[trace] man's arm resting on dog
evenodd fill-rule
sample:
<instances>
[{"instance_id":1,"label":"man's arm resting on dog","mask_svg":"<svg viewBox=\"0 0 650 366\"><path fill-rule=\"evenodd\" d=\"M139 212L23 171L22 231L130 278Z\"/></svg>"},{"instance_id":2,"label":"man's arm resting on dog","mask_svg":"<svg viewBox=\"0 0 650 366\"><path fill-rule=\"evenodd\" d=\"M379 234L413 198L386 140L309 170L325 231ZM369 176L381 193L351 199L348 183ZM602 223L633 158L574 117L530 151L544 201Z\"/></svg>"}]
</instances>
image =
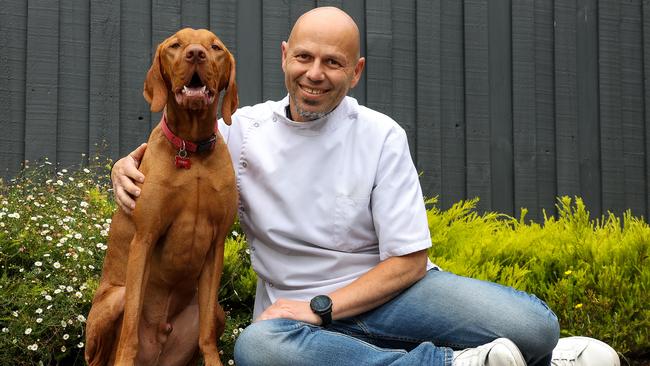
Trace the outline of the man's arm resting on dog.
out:
<instances>
[{"instance_id":1,"label":"man's arm resting on dog","mask_svg":"<svg viewBox=\"0 0 650 366\"><path fill-rule=\"evenodd\" d=\"M427 250L422 250L407 255L388 258L350 284L329 294L333 304L332 315L333 320L354 316L377 307L387 302L422 278L426 273ZM283 299L279 299L262 313L256 320L265 320L277 318L286 318L319 325L321 321L319 317L312 312L308 302Z\"/></svg>"},{"instance_id":2,"label":"man's arm resting on dog","mask_svg":"<svg viewBox=\"0 0 650 366\"><path fill-rule=\"evenodd\" d=\"M147 147L147 143L143 143L137 148L126 156L115 163L111 171L111 178L113 186L115 199L120 208L127 214L131 214L135 206L135 200L140 194L140 189L135 183L136 181L140 183L144 183L144 175L138 169L141 160Z\"/></svg>"}]
</instances>

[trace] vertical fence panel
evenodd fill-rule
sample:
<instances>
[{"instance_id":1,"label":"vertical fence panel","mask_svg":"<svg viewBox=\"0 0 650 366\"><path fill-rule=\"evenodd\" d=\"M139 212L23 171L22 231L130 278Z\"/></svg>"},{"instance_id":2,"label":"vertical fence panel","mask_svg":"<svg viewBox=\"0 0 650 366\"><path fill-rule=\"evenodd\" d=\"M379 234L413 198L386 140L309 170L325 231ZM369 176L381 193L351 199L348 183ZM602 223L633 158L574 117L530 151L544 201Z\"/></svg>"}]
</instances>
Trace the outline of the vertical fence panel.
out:
<instances>
[{"instance_id":1,"label":"vertical fence panel","mask_svg":"<svg viewBox=\"0 0 650 366\"><path fill-rule=\"evenodd\" d=\"M416 116L416 48L416 23L415 0L392 2L393 35L392 50L393 59L392 66L392 117L405 129L413 161L417 164L417 152L416 135L417 131Z\"/></svg>"},{"instance_id":2,"label":"vertical fence panel","mask_svg":"<svg viewBox=\"0 0 650 366\"><path fill-rule=\"evenodd\" d=\"M238 8L236 0L224 0L216 2L209 3L209 29L213 31L224 43L237 60L238 52L237 36L238 32ZM247 27L252 26L256 20L259 23L260 19L251 18L248 8L242 12L247 18L245 22ZM243 44L244 47L254 47L254 45L249 45ZM256 9L249 9L253 11Z\"/></svg>"},{"instance_id":3,"label":"vertical fence panel","mask_svg":"<svg viewBox=\"0 0 650 366\"><path fill-rule=\"evenodd\" d=\"M416 78L417 88L416 92L417 112L416 118L417 124L416 144L417 170L422 173L420 181L424 192L442 192L441 169L442 162L441 155L442 145L441 120L441 0L418 0L417 5L417 28L416 47L417 53Z\"/></svg>"},{"instance_id":4,"label":"vertical fence panel","mask_svg":"<svg viewBox=\"0 0 650 366\"><path fill-rule=\"evenodd\" d=\"M576 68L577 88L578 135L579 177L579 191L588 207L595 212L600 212L602 205L601 197L600 164L600 151L598 101L598 36L597 0L579 0L576 18L576 64L580 66Z\"/></svg>"},{"instance_id":5,"label":"vertical fence panel","mask_svg":"<svg viewBox=\"0 0 650 366\"><path fill-rule=\"evenodd\" d=\"M368 107L375 109L390 116L392 113L392 89L393 85L392 68L392 52L393 34L391 18L391 2L387 0L379 0L366 3L367 50L368 62L366 67L367 77L367 103Z\"/></svg>"},{"instance_id":6,"label":"vertical fence panel","mask_svg":"<svg viewBox=\"0 0 650 366\"><path fill-rule=\"evenodd\" d=\"M479 207L482 210L488 210L492 208L491 181L490 131L489 58L488 0L466 0L465 8L465 93L467 160L467 194L469 198L480 197Z\"/></svg>"},{"instance_id":7,"label":"vertical fence panel","mask_svg":"<svg viewBox=\"0 0 650 366\"><path fill-rule=\"evenodd\" d=\"M512 215L514 206L513 197L513 128L512 105L512 92L511 1L488 1L488 61L490 136L490 161L491 205L489 209Z\"/></svg>"},{"instance_id":8,"label":"vertical fence panel","mask_svg":"<svg viewBox=\"0 0 650 366\"><path fill-rule=\"evenodd\" d=\"M644 100L644 126L645 132L643 135L645 139L645 172L646 212L646 222L650 212L650 160L648 156L650 149L650 112L647 107L650 106L650 20L650 1L644 1L642 5L643 29L643 41L642 46L643 54L644 88L643 92Z\"/></svg>"},{"instance_id":9,"label":"vertical fence panel","mask_svg":"<svg viewBox=\"0 0 650 366\"><path fill-rule=\"evenodd\" d=\"M579 195L579 183L578 144L576 72L576 6L574 0L556 0L555 5L555 93L556 155L557 177L557 194L562 195Z\"/></svg>"},{"instance_id":10,"label":"vertical fence panel","mask_svg":"<svg viewBox=\"0 0 650 366\"><path fill-rule=\"evenodd\" d=\"M286 93L281 66L281 41L287 40L290 30L290 12L289 5L283 1L273 0L275 1L263 1L262 15L263 45L262 67L263 85L262 92L263 100L276 100L282 98Z\"/></svg>"},{"instance_id":11,"label":"vertical fence panel","mask_svg":"<svg viewBox=\"0 0 650 366\"><path fill-rule=\"evenodd\" d=\"M466 152L465 87L464 66L465 62L464 11L463 2L455 0L441 0L441 88L442 95L441 100L442 163L442 186L440 203L442 207L447 208L467 196L466 183L467 170L466 163Z\"/></svg>"},{"instance_id":12,"label":"vertical fence panel","mask_svg":"<svg viewBox=\"0 0 650 366\"><path fill-rule=\"evenodd\" d=\"M27 30L28 8L26 2L9 2L4 6L0 7L0 47L3 51L0 55L0 125L3 132L0 136L0 177L13 177L19 170L24 159L25 143L25 84Z\"/></svg>"},{"instance_id":13,"label":"vertical fence panel","mask_svg":"<svg viewBox=\"0 0 650 366\"><path fill-rule=\"evenodd\" d=\"M190 1L181 1L181 28L189 27L194 29L209 28L210 24L210 5L209 0L194 0Z\"/></svg>"},{"instance_id":14,"label":"vertical fence panel","mask_svg":"<svg viewBox=\"0 0 650 366\"><path fill-rule=\"evenodd\" d=\"M598 14L599 20L599 54L600 108L602 159L602 194L603 206L608 208L615 212L622 212L624 205L624 193L621 189L624 181L623 148L623 142L621 116L621 84L620 37L619 27L620 11L619 1L615 0L600 1Z\"/></svg>"},{"instance_id":15,"label":"vertical fence panel","mask_svg":"<svg viewBox=\"0 0 650 366\"><path fill-rule=\"evenodd\" d=\"M263 72L266 62L263 55L263 23L262 0L241 0L237 2L237 34L236 38L237 52L236 56L237 64L237 77L240 106L252 105L264 101L263 96ZM279 44L275 52L279 53Z\"/></svg>"},{"instance_id":16,"label":"vertical fence panel","mask_svg":"<svg viewBox=\"0 0 650 366\"><path fill-rule=\"evenodd\" d=\"M554 73L554 13L553 4L546 0L535 0L534 6L535 17L535 110L537 154L537 193L539 209L536 218L541 219L544 213L551 215L555 213L555 203L557 191L556 184L557 177L556 170L555 119L554 98L555 98Z\"/></svg>"},{"instance_id":17,"label":"vertical fence panel","mask_svg":"<svg viewBox=\"0 0 650 366\"><path fill-rule=\"evenodd\" d=\"M61 0L60 7L60 23L58 97L58 125L57 138L58 163L65 165L80 163L82 153L86 154L90 152L88 144L89 82L89 19L90 11L88 3L79 4L71 0ZM113 124L118 124L120 120L114 120Z\"/></svg>"},{"instance_id":18,"label":"vertical fence panel","mask_svg":"<svg viewBox=\"0 0 650 366\"><path fill-rule=\"evenodd\" d=\"M36 160L46 155L55 163L57 156L56 139L51 138L57 130L58 96L58 68L59 50L58 46L59 28L59 1L34 0L28 2L26 87L25 140L25 160Z\"/></svg>"},{"instance_id":19,"label":"vertical fence panel","mask_svg":"<svg viewBox=\"0 0 650 366\"><path fill-rule=\"evenodd\" d=\"M641 19L641 0L635 0L621 3L621 37L622 83L621 87L624 148L625 181L623 188L625 195L624 205L626 209L631 209L632 214L636 216L647 216L645 205L647 194L645 188L645 157L646 153L644 143L644 119L643 83L644 75L642 67L643 55L641 46L643 38Z\"/></svg>"},{"instance_id":20,"label":"vertical fence panel","mask_svg":"<svg viewBox=\"0 0 650 366\"><path fill-rule=\"evenodd\" d=\"M143 97L143 87L146 74L152 63L153 57L151 48L152 28L151 19L152 5L150 1L122 2L120 29L122 41L120 45L121 49L120 58L121 71L120 86L120 136L119 157L127 154L140 144L147 141L150 131L150 124L151 118L150 107Z\"/></svg>"},{"instance_id":21,"label":"vertical fence panel","mask_svg":"<svg viewBox=\"0 0 650 366\"><path fill-rule=\"evenodd\" d=\"M512 62L513 82L512 87L514 160L514 208L517 213L522 206L529 210L528 218L536 219L538 214L537 177L536 106L535 58L536 54L535 29L535 13L534 0L514 0L512 6Z\"/></svg>"},{"instance_id":22,"label":"vertical fence panel","mask_svg":"<svg viewBox=\"0 0 650 366\"><path fill-rule=\"evenodd\" d=\"M95 143L100 147L105 144L107 153L111 156L118 155L120 143L119 139L120 133L120 106L119 102L120 80L120 3L97 0L91 0L90 5L90 70L91 76L90 80L89 117L89 143L92 150Z\"/></svg>"},{"instance_id":23,"label":"vertical fence panel","mask_svg":"<svg viewBox=\"0 0 650 366\"><path fill-rule=\"evenodd\" d=\"M366 26L365 5L363 1L353 0L342 1L341 8L349 14L353 18L359 29L360 35L360 54L363 58L367 55L366 40ZM360 104L366 105L367 99L367 80L366 71L365 69L357 85L357 86L348 94L357 99ZM319 6L323 2L319 0Z\"/></svg>"}]
</instances>

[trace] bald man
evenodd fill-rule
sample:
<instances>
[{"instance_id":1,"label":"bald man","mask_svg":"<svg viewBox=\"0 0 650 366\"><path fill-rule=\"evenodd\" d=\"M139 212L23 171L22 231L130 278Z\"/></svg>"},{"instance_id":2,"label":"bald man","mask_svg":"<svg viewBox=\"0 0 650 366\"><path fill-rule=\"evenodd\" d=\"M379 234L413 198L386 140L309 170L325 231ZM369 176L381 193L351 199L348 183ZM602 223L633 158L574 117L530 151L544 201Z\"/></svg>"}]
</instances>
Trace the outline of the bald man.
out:
<instances>
[{"instance_id":1,"label":"bald man","mask_svg":"<svg viewBox=\"0 0 650 366\"><path fill-rule=\"evenodd\" d=\"M311 10L298 19L287 42L281 43L282 63L288 95L280 101L270 101L236 111L231 127L219 122L219 130L227 142L237 176L240 197L239 216L249 244L252 264L258 276L253 322L236 341L235 358L238 365L549 365L559 334L557 318L542 301L531 295L492 283L461 277L440 270L428 260L427 249L432 245L417 171L411 159L404 130L389 117L360 105L346 94L358 83L366 62L359 54L359 31L354 21L345 12L330 6ZM118 204L129 213L139 192L132 181L145 179L136 167L144 150L144 145L115 164L112 174Z\"/></svg>"}]
</instances>

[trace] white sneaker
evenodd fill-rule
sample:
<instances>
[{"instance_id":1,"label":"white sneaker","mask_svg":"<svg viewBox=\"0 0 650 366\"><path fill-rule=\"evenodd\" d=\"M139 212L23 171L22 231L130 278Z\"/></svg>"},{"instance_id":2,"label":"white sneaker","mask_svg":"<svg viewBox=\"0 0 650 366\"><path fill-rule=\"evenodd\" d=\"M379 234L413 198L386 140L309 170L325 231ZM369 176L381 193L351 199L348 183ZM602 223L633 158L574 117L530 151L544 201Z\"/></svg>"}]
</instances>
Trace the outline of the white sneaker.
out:
<instances>
[{"instance_id":1,"label":"white sneaker","mask_svg":"<svg viewBox=\"0 0 650 366\"><path fill-rule=\"evenodd\" d=\"M605 343L596 339L585 337L569 337L559 339L558 343L553 351L551 364L554 366L620 366L620 361L618 355L614 349Z\"/></svg>"},{"instance_id":2,"label":"white sneaker","mask_svg":"<svg viewBox=\"0 0 650 366\"><path fill-rule=\"evenodd\" d=\"M475 348L470 348L459 351L454 351L452 362L452 366L526 366L526 363L521 353L515 344L507 338L499 338L491 342Z\"/></svg>"}]
</instances>

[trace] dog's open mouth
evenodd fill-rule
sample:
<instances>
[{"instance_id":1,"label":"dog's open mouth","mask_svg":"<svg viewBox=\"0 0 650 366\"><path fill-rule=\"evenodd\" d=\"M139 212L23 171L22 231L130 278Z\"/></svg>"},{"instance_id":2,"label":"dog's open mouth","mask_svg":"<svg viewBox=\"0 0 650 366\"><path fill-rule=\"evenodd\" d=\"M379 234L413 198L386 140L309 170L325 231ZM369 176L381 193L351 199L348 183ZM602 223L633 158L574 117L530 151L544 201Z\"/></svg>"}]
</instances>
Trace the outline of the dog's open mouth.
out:
<instances>
[{"instance_id":1,"label":"dog's open mouth","mask_svg":"<svg viewBox=\"0 0 650 366\"><path fill-rule=\"evenodd\" d=\"M215 99L215 93L206 86L197 72L194 72L190 81L179 90L175 92L175 98L177 103L181 106L190 109L201 109L205 108L213 103Z\"/></svg>"}]
</instances>

